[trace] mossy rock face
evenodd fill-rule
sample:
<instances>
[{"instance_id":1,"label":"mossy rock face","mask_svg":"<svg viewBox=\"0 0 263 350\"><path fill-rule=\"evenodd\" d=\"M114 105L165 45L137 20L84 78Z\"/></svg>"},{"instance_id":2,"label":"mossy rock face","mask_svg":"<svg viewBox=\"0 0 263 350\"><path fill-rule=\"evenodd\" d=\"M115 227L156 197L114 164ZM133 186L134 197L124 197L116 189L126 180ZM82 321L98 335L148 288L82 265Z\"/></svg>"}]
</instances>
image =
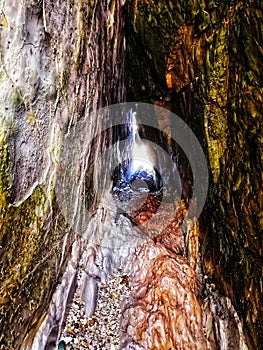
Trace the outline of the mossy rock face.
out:
<instances>
[{"instance_id":1,"label":"mossy rock face","mask_svg":"<svg viewBox=\"0 0 263 350\"><path fill-rule=\"evenodd\" d=\"M172 68L169 63L175 62L172 57L176 46L182 39L179 34L182 28L190 29L198 16L198 23L205 26L203 18L205 16L201 5L196 1L180 2L164 1L138 1L129 5L129 17L127 23L127 40L128 44L127 61L128 99L141 100L157 99L167 93L166 72L172 73ZM133 75L133 71L138 73ZM173 69L178 69L178 66ZM207 16L205 21L207 22Z\"/></svg>"},{"instance_id":2,"label":"mossy rock face","mask_svg":"<svg viewBox=\"0 0 263 350\"><path fill-rule=\"evenodd\" d=\"M43 339L47 339L52 331L52 324L58 319L57 329L62 326L64 310L56 305L58 314L50 315L51 306L56 302L65 305L70 287L67 283L63 291L59 289L70 264L76 267L76 261L80 252L80 245L72 252L72 244L79 239L78 233L68 227L58 205L56 195L56 177L59 171L65 136L77 123L80 119L89 120L91 111L109 104L122 102L124 97L124 68L123 9L120 1L112 1L105 3L74 1L55 2L51 0L43 2L26 0L20 3L14 8L13 2L6 2L3 6L0 18L1 43L0 92L0 245L1 256L0 279L0 349L18 349L23 343L23 348L30 349L35 336L46 318L51 317L49 322L45 323ZM87 178L87 191L91 190L92 182ZM101 125L94 125L99 134ZM56 292L57 301L51 300ZM87 141L93 137L86 134ZM73 281L74 272L72 267L71 275Z\"/></svg>"},{"instance_id":3,"label":"mossy rock face","mask_svg":"<svg viewBox=\"0 0 263 350\"><path fill-rule=\"evenodd\" d=\"M0 205L1 221L3 220L4 214L7 209L8 197L8 190L10 185L9 172L8 165L9 167L8 156L8 148L7 144L8 132L8 126L5 122L1 125L0 144Z\"/></svg>"},{"instance_id":4,"label":"mossy rock face","mask_svg":"<svg viewBox=\"0 0 263 350\"><path fill-rule=\"evenodd\" d=\"M47 273L45 263L46 260L44 251L41 252L40 247L43 243L43 219L46 215L43 210L43 206L45 202L45 196L43 192L40 188L35 190L31 197L18 208L10 207L5 212L2 219L1 238L1 253L3 254L1 270L1 302L2 334L8 333L9 321L11 318L16 324L16 330L14 336L6 341L6 346L10 347L17 339L18 334L23 330L23 322L27 323L28 319L33 313L45 300L45 291L50 283L50 279ZM38 293L33 292L38 285ZM21 322L17 322L18 318Z\"/></svg>"},{"instance_id":5,"label":"mossy rock face","mask_svg":"<svg viewBox=\"0 0 263 350\"><path fill-rule=\"evenodd\" d=\"M11 192L13 178L12 173L12 159L10 152L13 128L12 124L2 121L1 127L0 162L0 194L1 198L0 205L0 249L1 255L0 278L0 322L1 336L0 341L1 349L14 349L19 347L27 332L27 328L36 326L41 318L47 311L46 306L50 301L58 277L58 273L62 273L65 268L66 260L59 265L62 253L60 248L62 244L64 237L68 230L63 218L56 206L54 197L51 203L46 186L37 186L32 192L30 196L19 204L13 205L11 201ZM70 248L72 240L73 234L68 242ZM56 219L51 220L54 214Z\"/></svg>"},{"instance_id":6,"label":"mossy rock face","mask_svg":"<svg viewBox=\"0 0 263 350\"><path fill-rule=\"evenodd\" d=\"M263 15L260 3L242 1L237 4L215 1L202 2L196 1L178 2L150 1L136 1L131 12L131 38L127 38L133 48L137 46L145 48L137 53L132 48L128 53L128 62L134 67L134 72L128 70L128 95L132 99L151 101L163 98L160 103L186 120L198 137L206 152L211 175L210 192L201 222L201 228L203 235L203 269L210 277L215 279L222 292L231 297L243 322L248 344L252 348L259 348L263 338L262 261L262 175L263 171L262 152L262 95L262 21ZM169 103L164 100L169 93Z\"/></svg>"},{"instance_id":7,"label":"mossy rock face","mask_svg":"<svg viewBox=\"0 0 263 350\"><path fill-rule=\"evenodd\" d=\"M263 299L262 294L262 226L260 222L263 195L261 182L263 169L262 156L262 114L262 89L258 86L262 86L262 72L260 76L258 69L262 63L262 57L258 53L260 49L259 44L252 39L258 36L250 21L254 18L256 9L252 4L250 9L245 3L238 6L231 16L229 26L229 64L228 68L227 115L228 130L227 139L227 148L221 164L221 173L219 179L222 194L229 192L228 204L220 197L214 196L214 206L217 201L221 202L225 210L225 214L221 218L221 224L217 223L215 227L222 237L221 253L215 253L216 263L220 261L223 252L229 244L227 238L232 237L235 248L228 256L229 261L222 265L219 274L221 280L225 279L224 283L229 283L238 309L243 318L248 341L252 348L259 348L263 338L262 325ZM262 19L258 20L258 28L262 27ZM212 224L218 222L214 217ZM258 61L257 68L253 65ZM239 259L234 258L236 253ZM254 47L249 49L249 44Z\"/></svg>"}]
</instances>

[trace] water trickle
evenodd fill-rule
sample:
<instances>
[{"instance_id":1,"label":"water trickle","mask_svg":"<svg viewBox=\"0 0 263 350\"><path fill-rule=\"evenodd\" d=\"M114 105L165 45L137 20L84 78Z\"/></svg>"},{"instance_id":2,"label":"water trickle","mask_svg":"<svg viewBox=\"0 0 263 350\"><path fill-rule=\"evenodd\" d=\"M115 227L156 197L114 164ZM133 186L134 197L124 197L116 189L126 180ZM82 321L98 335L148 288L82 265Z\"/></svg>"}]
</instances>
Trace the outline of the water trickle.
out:
<instances>
[{"instance_id":1,"label":"water trickle","mask_svg":"<svg viewBox=\"0 0 263 350\"><path fill-rule=\"evenodd\" d=\"M116 168L112 178L113 180L113 187L112 191L115 196L118 196L120 200L130 200L134 193L143 193L147 192L154 193L162 190L162 182L160 174L156 168L152 154L151 144L149 142L142 140L139 134L139 127L136 118L136 112L130 111L127 115L127 134L128 144L127 151L128 159L124 161Z\"/></svg>"}]
</instances>

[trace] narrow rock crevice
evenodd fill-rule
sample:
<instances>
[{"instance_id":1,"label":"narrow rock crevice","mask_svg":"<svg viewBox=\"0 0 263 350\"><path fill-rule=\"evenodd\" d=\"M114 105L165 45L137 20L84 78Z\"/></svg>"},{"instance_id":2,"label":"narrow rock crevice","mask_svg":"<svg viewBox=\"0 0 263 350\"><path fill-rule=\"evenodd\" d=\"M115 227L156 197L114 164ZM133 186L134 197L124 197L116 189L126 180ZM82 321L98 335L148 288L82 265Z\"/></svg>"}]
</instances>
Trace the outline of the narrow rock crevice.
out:
<instances>
[{"instance_id":1,"label":"narrow rock crevice","mask_svg":"<svg viewBox=\"0 0 263 350\"><path fill-rule=\"evenodd\" d=\"M262 187L262 130L260 120L262 112L262 68L260 31L263 15L258 1L239 2L189 1L184 2L131 0L83 1L9 1L2 2L0 18L1 43L0 94L0 252L0 345L1 349L55 349L61 339L61 346L66 346L65 332L69 332L75 347L81 345L77 336L88 326L87 333L94 331L100 321L101 301L112 297L108 292L120 295L115 299L118 335L114 334L114 344L100 345L113 350L111 345L128 349L260 349L262 342ZM72 327L67 322L77 304L84 324ZM185 137L177 116L185 121L196 137ZM129 138L133 112L137 117L132 148ZM209 189L201 217L198 209L203 206L209 178ZM194 147L197 139L204 151L200 158L200 147ZM92 340L82 338L84 343L89 347ZM135 101L137 105L121 104L125 101ZM142 153L147 165L140 164ZM121 289L127 298L120 300ZM103 108L119 103L117 108Z\"/></svg>"}]
</instances>

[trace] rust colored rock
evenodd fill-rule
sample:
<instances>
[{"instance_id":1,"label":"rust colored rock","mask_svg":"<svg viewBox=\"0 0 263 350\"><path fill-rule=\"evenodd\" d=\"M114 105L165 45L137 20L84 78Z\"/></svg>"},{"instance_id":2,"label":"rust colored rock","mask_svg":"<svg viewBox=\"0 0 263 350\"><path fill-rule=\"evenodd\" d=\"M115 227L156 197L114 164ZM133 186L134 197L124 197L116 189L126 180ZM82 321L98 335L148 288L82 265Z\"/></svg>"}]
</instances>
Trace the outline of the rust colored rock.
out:
<instances>
[{"instance_id":1,"label":"rust colored rock","mask_svg":"<svg viewBox=\"0 0 263 350\"><path fill-rule=\"evenodd\" d=\"M130 284L132 291L132 300L123 305L122 333L121 337L122 341L122 346L128 348L131 343L135 343L147 349L177 349L179 350L208 349L207 341L204 335L202 321L202 310L198 296L195 272L191 269L187 260L181 256L174 254L159 243L155 243L150 240L139 248L137 254L131 264L131 270L132 272Z\"/></svg>"},{"instance_id":2,"label":"rust colored rock","mask_svg":"<svg viewBox=\"0 0 263 350\"><path fill-rule=\"evenodd\" d=\"M160 198L149 195L145 203L140 208L133 212L131 214L132 219L143 233L155 241L160 243L173 252L177 254L183 254L185 249L184 238L180 225L181 225L187 211L183 202L180 202L177 207L174 202L170 202L163 198L162 204Z\"/></svg>"}]
</instances>

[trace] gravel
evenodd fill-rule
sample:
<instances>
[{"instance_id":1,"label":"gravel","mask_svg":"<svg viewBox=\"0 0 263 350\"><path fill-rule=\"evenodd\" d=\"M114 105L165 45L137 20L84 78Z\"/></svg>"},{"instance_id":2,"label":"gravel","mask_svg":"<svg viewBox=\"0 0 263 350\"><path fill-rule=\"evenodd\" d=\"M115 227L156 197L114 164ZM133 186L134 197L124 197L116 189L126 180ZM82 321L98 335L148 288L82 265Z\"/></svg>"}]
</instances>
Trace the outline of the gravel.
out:
<instances>
[{"instance_id":1,"label":"gravel","mask_svg":"<svg viewBox=\"0 0 263 350\"><path fill-rule=\"evenodd\" d=\"M129 284L129 276L123 273L120 267L116 273L111 274L104 283L99 281L99 286L95 311L92 317L88 318L85 314L84 307L84 303L80 297L80 286L77 287L69 313L65 322L65 326L58 345L58 350L87 349L94 350L106 349L113 350L120 348L120 343L119 334L120 330L121 310L120 304L129 298L130 293ZM80 275L78 281L81 280Z\"/></svg>"}]
</instances>

